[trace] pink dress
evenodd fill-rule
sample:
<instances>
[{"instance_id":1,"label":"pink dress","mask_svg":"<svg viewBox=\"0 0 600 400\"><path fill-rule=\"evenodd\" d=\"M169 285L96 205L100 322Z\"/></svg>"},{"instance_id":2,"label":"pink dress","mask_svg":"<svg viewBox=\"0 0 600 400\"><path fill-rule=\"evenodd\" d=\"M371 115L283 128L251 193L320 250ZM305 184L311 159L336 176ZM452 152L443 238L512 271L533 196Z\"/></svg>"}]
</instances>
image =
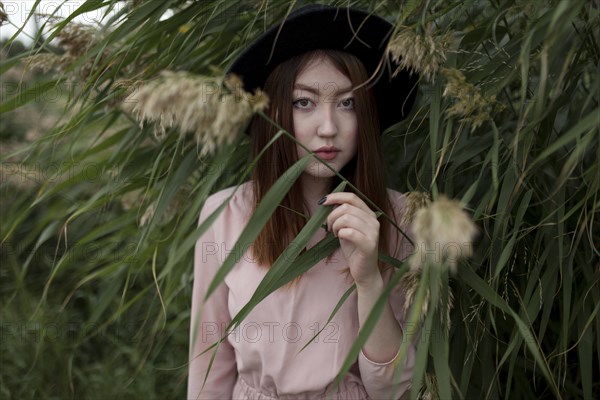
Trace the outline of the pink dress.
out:
<instances>
[{"instance_id":1,"label":"pink dress","mask_svg":"<svg viewBox=\"0 0 600 400\"><path fill-rule=\"evenodd\" d=\"M402 377L394 377L393 359L385 363L377 363L370 360L361 352L357 360L336 391L331 391L332 383L357 336L359 328L356 291L349 297L330 323L326 324L328 317L339 300L352 283L342 271L348 267L339 247L327 264L325 258L303 275L298 284L290 288L280 288L261 302L221 344L217 352L203 390L201 389L213 349L200 356L196 356L220 337L233 316L248 302L267 270L254 262L247 246L235 249L234 245L250 217L252 209L252 182L246 182L240 186L223 211L196 244L193 289L190 358L187 398L194 399L388 399L392 386L397 398L408 390L414 362L415 348L411 345ZM242 251L243 256L204 305L202 299L209 284L228 254L233 251ZM200 215L201 223L234 191L233 186L211 195L206 201ZM391 237L391 255L402 260L411 248L403 236L394 232ZM389 301L397 319L402 326L404 316L402 312L403 296L401 288L395 288ZM398 219L404 212L405 196L399 192L387 189ZM309 244L309 249L324 237L325 232L321 228ZM316 340L299 353L299 351L320 328L324 328ZM386 282L392 275L384 272Z\"/></svg>"}]
</instances>

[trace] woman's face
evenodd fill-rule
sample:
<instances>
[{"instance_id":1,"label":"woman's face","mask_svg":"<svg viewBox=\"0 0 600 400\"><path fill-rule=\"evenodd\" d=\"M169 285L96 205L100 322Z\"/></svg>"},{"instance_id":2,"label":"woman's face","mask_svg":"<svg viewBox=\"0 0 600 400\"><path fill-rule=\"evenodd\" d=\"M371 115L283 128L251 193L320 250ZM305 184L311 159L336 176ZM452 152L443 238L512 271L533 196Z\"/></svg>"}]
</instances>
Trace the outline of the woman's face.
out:
<instances>
[{"instance_id":1,"label":"woman's face","mask_svg":"<svg viewBox=\"0 0 600 400\"><path fill-rule=\"evenodd\" d=\"M351 90L352 84L348 77L336 69L332 62L327 58L318 58L311 61L303 71L297 76L293 92L293 117L294 133L297 140L309 149L315 152L323 146L333 146L337 151L316 154L338 172L356 155L358 138L357 119L354 107L354 98ZM332 178L335 174L313 157L305 168L304 173L316 178ZM308 152L297 144L298 158L304 157Z\"/></svg>"}]
</instances>

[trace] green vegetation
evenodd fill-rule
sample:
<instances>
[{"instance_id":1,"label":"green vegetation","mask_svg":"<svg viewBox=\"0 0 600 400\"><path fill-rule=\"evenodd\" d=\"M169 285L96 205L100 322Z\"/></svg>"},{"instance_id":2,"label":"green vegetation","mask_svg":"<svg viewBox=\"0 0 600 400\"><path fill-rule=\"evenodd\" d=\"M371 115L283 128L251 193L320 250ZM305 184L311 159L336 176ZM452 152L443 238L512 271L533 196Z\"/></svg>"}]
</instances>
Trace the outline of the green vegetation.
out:
<instances>
[{"instance_id":1,"label":"green vegetation","mask_svg":"<svg viewBox=\"0 0 600 400\"><path fill-rule=\"evenodd\" d=\"M248 140L241 132L210 154L199 156L208 144L192 133L148 123L140 125L125 98L144 82L159 77L162 71L180 71L220 79L229 62L262 31L305 2L276 0L214 1L155 0L146 1L86 0L64 21L51 18L30 49L19 48L11 39L2 45L0 123L0 326L0 393L3 398L182 398L186 391L193 245L206 226L196 227L201 206L211 192L246 181L250 164ZM435 202L442 193L463 202L480 230L472 258L458 264L456 275L427 267L420 282L430 284L430 312L424 320L426 334L418 356L419 377L443 398L472 399L598 398L600 386L593 372L600 370L600 223L600 163L599 11L598 1L571 0L407 1L343 1L322 3L356 6L386 16L398 26L392 50L423 76L418 101L408 119L385 133L383 147L390 173L390 186L399 190L429 192ZM84 12L106 13L116 11L99 24L81 25L71 20ZM448 338L439 316L448 301L448 288L455 294ZM294 272L283 267L265 289L272 290ZM399 268L398 278L409 267L400 260L388 260ZM222 87L208 84L202 88L208 93ZM314 251L332 251L329 242ZM266 212L277 206L274 202L265 205ZM417 292L418 304L426 293Z\"/></svg>"}]
</instances>

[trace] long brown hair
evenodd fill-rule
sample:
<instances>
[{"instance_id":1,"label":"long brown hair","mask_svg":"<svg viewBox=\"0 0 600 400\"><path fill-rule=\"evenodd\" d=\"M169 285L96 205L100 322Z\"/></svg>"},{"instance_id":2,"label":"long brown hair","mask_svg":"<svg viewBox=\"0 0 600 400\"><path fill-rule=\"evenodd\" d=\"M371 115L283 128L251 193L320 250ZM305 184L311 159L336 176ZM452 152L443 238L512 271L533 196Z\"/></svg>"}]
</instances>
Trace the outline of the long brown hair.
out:
<instances>
[{"instance_id":1,"label":"long brown hair","mask_svg":"<svg viewBox=\"0 0 600 400\"><path fill-rule=\"evenodd\" d=\"M357 155L340 170L340 174L355 186L388 215L392 216L393 211L387 193L387 176L381 152L379 124L374 95L364 85L354 91L358 136ZM294 133L293 122L293 88L297 77L312 60L322 57L327 57L339 71L349 78L355 88L365 82L369 77L361 61L349 53L329 49L309 52L296 56L277 66L269 76L263 88L271 100L267 115L289 133ZM253 259L261 265L270 267L298 233L306 223L303 189L299 178L292 186L290 190L256 239L252 247ZM252 180L254 185L254 208L262 200L266 193L280 176L298 160L296 145L289 137L283 136L272 145L258 161L253 172ZM279 130L263 118L256 116L249 127L252 143L252 156L254 160L273 136ZM385 218L380 218L379 251L389 254L389 235L391 226ZM342 181L338 176L334 176L329 190L330 192ZM381 271L386 265L379 261L378 265Z\"/></svg>"}]
</instances>

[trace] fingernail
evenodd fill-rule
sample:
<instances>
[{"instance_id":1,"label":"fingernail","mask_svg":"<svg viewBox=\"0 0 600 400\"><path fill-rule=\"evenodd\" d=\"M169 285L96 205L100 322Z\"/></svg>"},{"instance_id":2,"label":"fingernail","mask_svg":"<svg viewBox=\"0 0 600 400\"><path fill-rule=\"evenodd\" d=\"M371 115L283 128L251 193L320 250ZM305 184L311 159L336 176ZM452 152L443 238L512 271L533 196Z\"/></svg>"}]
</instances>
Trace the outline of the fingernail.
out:
<instances>
[{"instance_id":1,"label":"fingernail","mask_svg":"<svg viewBox=\"0 0 600 400\"><path fill-rule=\"evenodd\" d=\"M326 201L327 197L328 196L323 196L318 202L317 204L320 205L324 203Z\"/></svg>"}]
</instances>

